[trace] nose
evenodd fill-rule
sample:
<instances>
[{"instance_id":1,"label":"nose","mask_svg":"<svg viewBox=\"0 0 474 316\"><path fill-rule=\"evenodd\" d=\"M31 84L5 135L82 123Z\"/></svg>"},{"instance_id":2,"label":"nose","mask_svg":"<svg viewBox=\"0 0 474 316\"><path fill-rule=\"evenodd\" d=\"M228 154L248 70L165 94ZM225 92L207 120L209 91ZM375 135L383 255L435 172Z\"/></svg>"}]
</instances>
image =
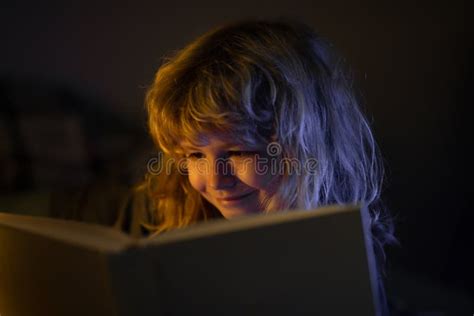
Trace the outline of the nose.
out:
<instances>
[{"instance_id":1,"label":"nose","mask_svg":"<svg viewBox=\"0 0 474 316\"><path fill-rule=\"evenodd\" d=\"M219 158L210 162L211 165L209 169L207 182L209 187L215 190L222 190L232 188L236 184L236 180L233 174L232 166L227 159Z\"/></svg>"}]
</instances>

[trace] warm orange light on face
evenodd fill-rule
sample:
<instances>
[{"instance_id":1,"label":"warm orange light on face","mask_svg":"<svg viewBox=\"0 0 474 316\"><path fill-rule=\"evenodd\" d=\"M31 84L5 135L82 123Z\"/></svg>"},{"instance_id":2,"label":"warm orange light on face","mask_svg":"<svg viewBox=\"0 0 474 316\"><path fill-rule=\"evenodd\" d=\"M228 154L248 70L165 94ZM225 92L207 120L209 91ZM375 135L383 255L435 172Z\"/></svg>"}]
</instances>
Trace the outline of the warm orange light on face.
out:
<instances>
[{"instance_id":1,"label":"warm orange light on face","mask_svg":"<svg viewBox=\"0 0 474 316\"><path fill-rule=\"evenodd\" d=\"M261 212L265 211L268 203L275 191L275 181L278 176L271 173L271 168L262 168L262 163L265 156L265 148L258 148L245 146L220 135L210 133L203 136L204 141L199 146L183 141L179 146L183 148L187 163L188 178L192 187L198 191L201 195L218 209L224 217L230 218L246 214Z\"/></svg>"}]
</instances>

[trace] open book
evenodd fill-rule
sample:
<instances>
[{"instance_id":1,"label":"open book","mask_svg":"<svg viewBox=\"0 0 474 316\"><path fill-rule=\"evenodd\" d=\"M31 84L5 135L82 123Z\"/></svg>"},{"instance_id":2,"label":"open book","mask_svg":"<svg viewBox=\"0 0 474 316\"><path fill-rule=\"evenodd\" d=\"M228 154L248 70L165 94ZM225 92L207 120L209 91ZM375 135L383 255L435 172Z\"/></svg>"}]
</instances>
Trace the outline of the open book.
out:
<instances>
[{"instance_id":1,"label":"open book","mask_svg":"<svg viewBox=\"0 0 474 316\"><path fill-rule=\"evenodd\" d=\"M379 315L376 270L365 209L358 206L331 206L309 211L296 211L244 217L230 221L216 220L168 232L153 238L135 239L110 228L83 223L45 218L23 216L0 213L0 316L111 315Z\"/></svg>"}]
</instances>

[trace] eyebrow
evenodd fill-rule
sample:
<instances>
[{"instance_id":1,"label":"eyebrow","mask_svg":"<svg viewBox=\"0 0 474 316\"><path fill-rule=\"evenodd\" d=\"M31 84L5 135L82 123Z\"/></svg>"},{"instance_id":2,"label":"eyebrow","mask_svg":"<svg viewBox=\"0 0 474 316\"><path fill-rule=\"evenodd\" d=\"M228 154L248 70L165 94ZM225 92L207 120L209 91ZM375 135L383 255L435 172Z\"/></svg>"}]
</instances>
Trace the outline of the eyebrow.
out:
<instances>
[{"instance_id":1,"label":"eyebrow","mask_svg":"<svg viewBox=\"0 0 474 316\"><path fill-rule=\"evenodd\" d=\"M192 144L188 143L183 143L179 145L185 150L200 150L200 146L196 146ZM226 142L222 144L222 147L231 147L229 148L238 147L253 147L248 145L236 143L235 143Z\"/></svg>"},{"instance_id":2,"label":"eyebrow","mask_svg":"<svg viewBox=\"0 0 474 316\"><path fill-rule=\"evenodd\" d=\"M192 145L179 145L181 146L183 150L199 150L199 148Z\"/></svg>"},{"instance_id":3,"label":"eyebrow","mask_svg":"<svg viewBox=\"0 0 474 316\"><path fill-rule=\"evenodd\" d=\"M195 145L192 143L188 141L184 141L179 143L179 146L183 148L194 148L196 149L201 146L198 145Z\"/></svg>"}]
</instances>

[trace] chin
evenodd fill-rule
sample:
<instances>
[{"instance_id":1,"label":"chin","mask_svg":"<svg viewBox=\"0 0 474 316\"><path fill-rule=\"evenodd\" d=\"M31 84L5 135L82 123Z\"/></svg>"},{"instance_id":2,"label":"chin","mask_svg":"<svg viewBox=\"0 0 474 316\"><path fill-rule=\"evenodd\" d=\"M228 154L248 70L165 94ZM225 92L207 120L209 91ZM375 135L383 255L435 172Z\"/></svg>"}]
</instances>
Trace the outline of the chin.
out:
<instances>
[{"instance_id":1,"label":"chin","mask_svg":"<svg viewBox=\"0 0 474 316\"><path fill-rule=\"evenodd\" d=\"M253 212L249 210L243 210L233 209L235 210L229 209L219 209L220 212L224 218L229 219L237 218L243 216L250 215L258 213L259 212Z\"/></svg>"}]
</instances>

